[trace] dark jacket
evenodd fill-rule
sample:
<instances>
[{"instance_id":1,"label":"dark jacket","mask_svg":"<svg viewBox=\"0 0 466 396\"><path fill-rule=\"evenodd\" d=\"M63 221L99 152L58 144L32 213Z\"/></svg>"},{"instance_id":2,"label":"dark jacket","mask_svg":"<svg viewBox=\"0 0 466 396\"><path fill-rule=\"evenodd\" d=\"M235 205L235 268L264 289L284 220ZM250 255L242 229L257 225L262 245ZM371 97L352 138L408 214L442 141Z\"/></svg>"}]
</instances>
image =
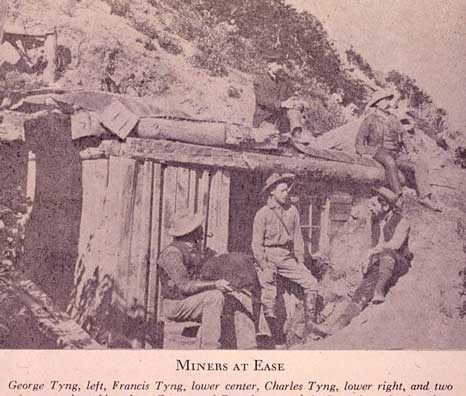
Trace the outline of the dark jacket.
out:
<instances>
[{"instance_id":1,"label":"dark jacket","mask_svg":"<svg viewBox=\"0 0 466 396\"><path fill-rule=\"evenodd\" d=\"M373 156L382 148L383 148L396 153L400 151L402 147L402 140L403 130L400 122L397 117L393 115L385 114L380 110L375 110L367 115L362 122L357 134L355 144L356 152L361 155L365 154Z\"/></svg>"},{"instance_id":2,"label":"dark jacket","mask_svg":"<svg viewBox=\"0 0 466 396\"><path fill-rule=\"evenodd\" d=\"M254 89L256 104L255 112L253 120L253 127L258 128L263 121L269 122L277 126L278 130L282 133L286 133L290 131L290 125L285 109L281 107L281 103L294 95L293 87L290 83L282 78L273 79L268 73L260 75L257 75L254 80Z\"/></svg>"},{"instance_id":3,"label":"dark jacket","mask_svg":"<svg viewBox=\"0 0 466 396\"><path fill-rule=\"evenodd\" d=\"M401 246L398 250L386 249L381 253L389 255L395 260L396 265L394 273L401 277L407 271L410 266L410 263L413 258L413 255L409 248L409 235L408 235ZM393 237L398 226L403 217L401 213L397 212L394 212L390 219L385 224L382 231L383 235L383 240L388 243ZM372 222L372 247L376 246L380 237L380 225L381 219L374 218Z\"/></svg>"}]
</instances>

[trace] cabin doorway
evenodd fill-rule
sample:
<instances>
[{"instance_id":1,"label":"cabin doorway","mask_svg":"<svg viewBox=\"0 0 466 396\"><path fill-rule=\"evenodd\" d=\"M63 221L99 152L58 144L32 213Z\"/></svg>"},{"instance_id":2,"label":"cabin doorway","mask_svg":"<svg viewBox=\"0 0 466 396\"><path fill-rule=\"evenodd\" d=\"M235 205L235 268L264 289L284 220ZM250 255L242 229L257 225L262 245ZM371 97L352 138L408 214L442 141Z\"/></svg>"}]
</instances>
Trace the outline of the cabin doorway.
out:
<instances>
[{"instance_id":1,"label":"cabin doorway","mask_svg":"<svg viewBox=\"0 0 466 396\"><path fill-rule=\"evenodd\" d=\"M238 251L252 254L251 244L252 240L252 233L254 218L256 213L265 203L265 198L261 192L266 177L260 173L254 173L238 171L239 172L231 172L229 224L228 252Z\"/></svg>"}]
</instances>

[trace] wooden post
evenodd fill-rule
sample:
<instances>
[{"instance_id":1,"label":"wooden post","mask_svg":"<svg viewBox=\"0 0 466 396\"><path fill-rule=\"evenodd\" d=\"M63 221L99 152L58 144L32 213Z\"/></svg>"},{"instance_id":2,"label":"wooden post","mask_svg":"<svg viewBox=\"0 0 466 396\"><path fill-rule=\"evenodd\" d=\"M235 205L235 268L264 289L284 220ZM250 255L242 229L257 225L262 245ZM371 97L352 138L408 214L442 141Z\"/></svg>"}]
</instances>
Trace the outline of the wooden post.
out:
<instances>
[{"instance_id":1,"label":"wooden post","mask_svg":"<svg viewBox=\"0 0 466 396\"><path fill-rule=\"evenodd\" d=\"M209 215L207 227L208 236L207 241L207 246L218 253L223 253L227 251L228 245L229 217L230 182L230 175L229 171L218 169L213 177L211 185L209 203Z\"/></svg>"},{"instance_id":2,"label":"wooden post","mask_svg":"<svg viewBox=\"0 0 466 396\"><path fill-rule=\"evenodd\" d=\"M309 236L308 241L309 239L308 252L311 256L313 252L313 250L312 241L314 229L313 231L313 197L309 195L309 207L308 212L309 232Z\"/></svg>"},{"instance_id":3,"label":"wooden post","mask_svg":"<svg viewBox=\"0 0 466 396\"><path fill-rule=\"evenodd\" d=\"M0 0L0 45L1 45L3 41L3 37L4 29L6 18L8 7L8 1L6 0Z\"/></svg>"},{"instance_id":4,"label":"wooden post","mask_svg":"<svg viewBox=\"0 0 466 396\"><path fill-rule=\"evenodd\" d=\"M189 198L190 190L189 192L190 184L189 180L190 178L190 169L183 167L178 167L177 170L176 198L175 206L176 206L175 211L189 207Z\"/></svg>"},{"instance_id":5,"label":"wooden post","mask_svg":"<svg viewBox=\"0 0 466 396\"><path fill-rule=\"evenodd\" d=\"M27 198L32 202L34 202L36 185L36 157L34 152L30 151L29 150L28 155L27 173L26 192L26 198Z\"/></svg>"},{"instance_id":6,"label":"wooden post","mask_svg":"<svg viewBox=\"0 0 466 396\"><path fill-rule=\"evenodd\" d=\"M45 35L44 49L47 62L46 70L45 68L44 73L44 80L50 84L54 83L56 80L56 75L58 62L57 55L57 36L55 28L54 31Z\"/></svg>"},{"instance_id":7,"label":"wooden post","mask_svg":"<svg viewBox=\"0 0 466 396\"><path fill-rule=\"evenodd\" d=\"M329 252L330 242L330 206L331 202L329 197L327 195L325 198L325 203L322 209L321 216L321 230L320 236L319 251L322 255L326 256Z\"/></svg>"},{"instance_id":8,"label":"wooden post","mask_svg":"<svg viewBox=\"0 0 466 396\"><path fill-rule=\"evenodd\" d=\"M144 164L138 164L139 169L133 210L133 221L131 235L131 252L130 259L128 263L128 297L127 301L130 305L129 309L146 309L145 300L147 276L147 270L149 258L150 238L150 223L152 192L153 174L153 163L145 160ZM141 316L145 316L144 312Z\"/></svg>"},{"instance_id":9,"label":"wooden post","mask_svg":"<svg viewBox=\"0 0 466 396\"><path fill-rule=\"evenodd\" d=\"M151 233L150 254L148 280L147 305L147 320L154 323L158 320L159 314L158 310L159 306L158 302L159 298L159 280L157 274L157 261L160 250L161 217L162 183L162 165L155 162L153 172L153 186L151 224Z\"/></svg>"}]
</instances>

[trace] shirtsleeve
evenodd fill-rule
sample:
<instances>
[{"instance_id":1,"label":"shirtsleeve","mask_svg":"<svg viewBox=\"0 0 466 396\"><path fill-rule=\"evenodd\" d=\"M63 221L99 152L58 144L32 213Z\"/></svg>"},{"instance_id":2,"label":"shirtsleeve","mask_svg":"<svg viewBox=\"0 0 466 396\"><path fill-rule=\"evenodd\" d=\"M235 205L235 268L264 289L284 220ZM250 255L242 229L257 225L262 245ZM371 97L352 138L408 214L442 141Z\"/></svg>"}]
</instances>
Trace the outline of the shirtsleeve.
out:
<instances>
[{"instance_id":1,"label":"shirtsleeve","mask_svg":"<svg viewBox=\"0 0 466 396\"><path fill-rule=\"evenodd\" d=\"M253 225L252 250L255 258L257 262L261 263L266 261L265 254L264 242L265 232L265 219L264 212L260 210L256 214Z\"/></svg>"}]
</instances>

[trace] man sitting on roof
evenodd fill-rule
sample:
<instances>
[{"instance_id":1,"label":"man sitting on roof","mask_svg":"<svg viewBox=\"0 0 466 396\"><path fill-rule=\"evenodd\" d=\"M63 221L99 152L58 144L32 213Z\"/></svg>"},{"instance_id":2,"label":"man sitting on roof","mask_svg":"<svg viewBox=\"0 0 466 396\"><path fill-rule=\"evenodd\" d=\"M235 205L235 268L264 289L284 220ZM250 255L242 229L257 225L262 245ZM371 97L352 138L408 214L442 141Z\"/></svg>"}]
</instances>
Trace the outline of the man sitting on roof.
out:
<instances>
[{"instance_id":1,"label":"man sitting on roof","mask_svg":"<svg viewBox=\"0 0 466 396\"><path fill-rule=\"evenodd\" d=\"M439 207L432 198L432 193L429 181L429 173L427 165L419 161L412 162L408 159L404 136L405 132L399 119L391 110L393 108L396 96L394 92L376 92L372 99L367 104L367 115L363 121L356 137L355 147L357 154L370 156L384 166L389 187L395 194L401 195L402 189L398 171L414 174L415 184L418 195L419 203L435 211L440 211Z\"/></svg>"},{"instance_id":2,"label":"man sitting on roof","mask_svg":"<svg viewBox=\"0 0 466 396\"><path fill-rule=\"evenodd\" d=\"M201 349L217 349L221 348L222 319L227 295L235 299L235 307L244 311L252 311L250 297L241 292L235 292L230 282L224 279L219 279L213 273L211 278L216 280L201 280L208 278L208 273L205 269L201 275L203 259L201 252L201 243L203 239L203 231L202 227L205 217L199 214L193 215L186 210L177 212L171 226L168 230L169 234L173 236L174 241L161 252L158 261L162 289L163 305L162 311L165 318L175 321L197 321L201 323L199 338ZM244 349L256 348L255 325L253 318L242 315L241 334L238 334L237 341L238 347ZM233 256L231 257L221 257L221 261L228 261L232 263L243 263L243 257Z\"/></svg>"},{"instance_id":3,"label":"man sitting on roof","mask_svg":"<svg viewBox=\"0 0 466 396\"><path fill-rule=\"evenodd\" d=\"M400 197L387 189L382 187L374 190L377 194L370 199L368 205L372 214L371 223L371 230L372 247L369 251L367 257L362 266L363 278L359 286L355 291L345 310L334 322L328 321L318 328L324 334L329 335L347 326L369 303L380 304L384 302L387 289L395 284L399 278L408 272L413 256L409 249L409 240L410 226L409 222L401 213Z\"/></svg>"},{"instance_id":4,"label":"man sitting on roof","mask_svg":"<svg viewBox=\"0 0 466 396\"><path fill-rule=\"evenodd\" d=\"M292 85L288 78L287 73L288 69L285 65L282 57L278 55L268 56L267 72L256 76L254 80L254 89L256 106L253 121L253 128L268 128L276 129L282 134L286 134L294 132L299 132L302 128L300 113L306 106L305 102L294 97L295 93Z\"/></svg>"}]
</instances>

